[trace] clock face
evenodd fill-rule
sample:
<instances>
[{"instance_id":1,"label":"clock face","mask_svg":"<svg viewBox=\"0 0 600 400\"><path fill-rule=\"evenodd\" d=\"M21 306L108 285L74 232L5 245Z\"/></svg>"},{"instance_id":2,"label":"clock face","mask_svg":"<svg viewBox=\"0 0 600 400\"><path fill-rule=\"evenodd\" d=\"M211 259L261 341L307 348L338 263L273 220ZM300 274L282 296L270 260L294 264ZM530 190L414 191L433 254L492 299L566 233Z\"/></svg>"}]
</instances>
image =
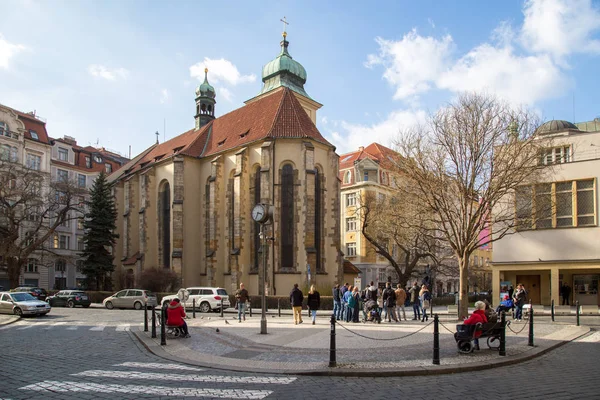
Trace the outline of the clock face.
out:
<instances>
[{"instance_id":1,"label":"clock face","mask_svg":"<svg viewBox=\"0 0 600 400\"><path fill-rule=\"evenodd\" d=\"M266 218L267 217L265 208L262 204L258 204L253 208L252 213L252 217L254 221L259 222L263 222Z\"/></svg>"}]
</instances>

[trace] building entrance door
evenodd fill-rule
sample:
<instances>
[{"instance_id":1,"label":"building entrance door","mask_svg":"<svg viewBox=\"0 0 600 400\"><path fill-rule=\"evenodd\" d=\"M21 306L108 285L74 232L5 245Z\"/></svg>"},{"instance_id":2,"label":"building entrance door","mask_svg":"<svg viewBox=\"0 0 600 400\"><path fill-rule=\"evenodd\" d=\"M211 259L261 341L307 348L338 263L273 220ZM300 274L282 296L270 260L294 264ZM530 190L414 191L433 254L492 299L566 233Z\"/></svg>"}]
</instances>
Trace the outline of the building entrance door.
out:
<instances>
[{"instance_id":1,"label":"building entrance door","mask_svg":"<svg viewBox=\"0 0 600 400\"><path fill-rule=\"evenodd\" d=\"M517 275L517 283L523 283L524 287L527 292L528 298L534 305L541 304L540 276L541 275Z\"/></svg>"},{"instance_id":2,"label":"building entrance door","mask_svg":"<svg viewBox=\"0 0 600 400\"><path fill-rule=\"evenodd\" d=\"M579 301L580 305L598 305L598 297L599 275L573 275L573 289L574 301Z\"/></svg>"}]
</instances>

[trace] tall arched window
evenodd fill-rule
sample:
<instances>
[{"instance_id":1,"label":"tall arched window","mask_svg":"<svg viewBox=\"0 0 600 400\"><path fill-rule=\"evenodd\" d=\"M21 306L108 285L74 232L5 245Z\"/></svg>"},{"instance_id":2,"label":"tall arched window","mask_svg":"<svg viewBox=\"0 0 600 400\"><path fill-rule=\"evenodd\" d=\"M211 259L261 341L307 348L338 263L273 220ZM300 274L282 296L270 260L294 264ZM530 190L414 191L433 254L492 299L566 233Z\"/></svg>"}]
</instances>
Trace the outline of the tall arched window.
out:
<instances>
[{"instance_id":1,"label":"tall arched window","mask_svg":"<svg viewBox=\"0 0 600 400\"><path fill-rule=\"evenodd\" d=\"M259 250L261 245L260 232L260 225L258 222L254 222L253 249L254 249L252 270L257 271L259 266L260 260L260 254ZM254 182L254 192L252 208L256 204L261 203L261 168L262 167L258 166L255 171Z\"/></svg>"},{"instance_id":2,"label":"tall arched window","mask_svg":"<svg viewBox=\"0 0 600 400\"><path fill-rule=\"evenodd\" d=\"M323 224L322 215L322 190L321 177L319 169L315 167L315 192L314 196L315 200L315 238L316 260L316 265L315 267L316 271L322 271L322 260L321 256L322 242L322 222Z\"/></svg>"},{"instance_id":3,"label":"tall arched window","mask_svg":"<svg viewBox=\"0 0 600 400\"><path fill-rule=\"evenodd\" d=\"M159 227L161 235L162 259L162 264L163 268L170 268L171 254L171 223L170 200L170 186L168 182L165 182L162 186L162 188L159 194L160 199L159 200L160 204L159 217L160 226Z\"/></svg>"},{"instance_id":4,"label":"tall arched window","mask_svg":"<svg viewBox=\"0 0 600 400\"><path fill-rule=\"evenodd\" d=\"M347 184L351 183L351 173L350 171L346 171L344 175L344 183Z\"/></svg>"},{"instance_id":5,"label":"tall arched window","mask_svg":"<svg viewBox=\"0 0 600 400\"><path fill-rule=\"evenodd\" d=\"M294 269L294 235L295 231L294 224L294 171L291 164L285 164L282 169L281 176L281 213L280 217L281 235L281 269Z\"/></svg>"}]
</instances>

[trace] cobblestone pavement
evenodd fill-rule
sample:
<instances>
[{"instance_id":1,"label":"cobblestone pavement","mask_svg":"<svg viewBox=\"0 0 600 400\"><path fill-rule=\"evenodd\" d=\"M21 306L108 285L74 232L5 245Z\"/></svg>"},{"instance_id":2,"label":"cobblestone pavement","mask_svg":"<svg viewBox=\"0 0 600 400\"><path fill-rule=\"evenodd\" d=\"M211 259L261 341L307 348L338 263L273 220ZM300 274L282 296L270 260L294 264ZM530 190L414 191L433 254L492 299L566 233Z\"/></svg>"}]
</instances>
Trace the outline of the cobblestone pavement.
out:
<instances>
[{"instance_id":1,"label":"cobblestone pavement","mask_svg":"<svg viewBox=\"0 0 600 400\"><path fill-rule=\"evenodd\" d=\"M119 314L124 319L105 322L91 316L88 322L82 321L57 325L61 320L60 312L56 310L55 320L29 319L0 328L0 399L91 399L188 398L323 399L332 397L380 399L413 394L420 398L453 399L478 399L492 396L506 398L525 397L533 399L599 399L597 383L600 378L600 369L596 366L600 355L600 332L594 331L588 335L543 356L522 364L482 371L448 375L388 378L348 378L334 377L276 376L252 373L252 361L240 359L240 363L246 365L248 373L227 372L172 363L148 353L126 329L116 330L120 326L126 325L127 314ZM64 321L74 314L72 310L65 311ZM90 329L103 324L107 327L101 330ZM139 324L130 324L130 329L139 329ZM358 352L352 356L359 360L362 354Z\"/></svg>"}]
</instances>

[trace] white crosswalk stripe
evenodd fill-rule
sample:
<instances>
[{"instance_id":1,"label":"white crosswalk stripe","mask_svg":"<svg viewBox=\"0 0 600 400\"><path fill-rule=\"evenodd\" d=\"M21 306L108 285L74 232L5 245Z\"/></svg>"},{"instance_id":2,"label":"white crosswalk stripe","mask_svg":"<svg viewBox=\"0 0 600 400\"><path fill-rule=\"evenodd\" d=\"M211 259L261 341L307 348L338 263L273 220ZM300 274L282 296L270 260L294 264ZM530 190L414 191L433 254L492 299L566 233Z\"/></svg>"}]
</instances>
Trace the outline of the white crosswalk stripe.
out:
<instances>
[{"instance_id":1,"label":"white crosswalk stripe","mask_svg":"<svg viewBox=\"0 0 600 400\"><path fill-rule=\"evenodd\" d=\"M113 371L99 370L89 370L70 375L73 376L98 377L109 377L113 378L117 376L122 379L166 380L204 382L227 383L235 383L274 384L288 384L297 379L294 377L283 377L253 376L249 377L245 376L206 375L169 374L159 373L146 373L134 371L119 371L117 374Z\"/></svg>"},{"instance_id":2,"label":"white crosswalk stripe","mask_svg":"<svg viewBox=\"0 0 600 400\"><path fill-rule=\"evenodd\" d=\"M123 324L116 327L116 331L129 331L130 329L130 325L128 324Z\"/></svg>"},{"instance_id":3,"label":"white crosswalk stripe","mask_svg":"<svg viewBox=\"0 0 600 400\"><path fill-rule=\"evenodd\" d=\"M103 331L106 327L106 325L97 325L99 326L95 326L89 329L91 331Z\"/></svg>"},{"instance_id":4,"label":"white crosswalk stripe","mask_svg":"<svg viewBox=\"0 0 600 400\"><path fill-rule=\"evenodd\" d=\"M179 370L192 371L204 371L204 369L177 364L172 364L150 363L128 362L123 363L114 365L114 366L118 366L138 368L159 369Z\"/></svg>"},{"instance_id":5,"label":"white crosswalk stripe","mask_svg":"<svg viewBox=\"0 0 600 400\"><path fill-rule=\"evenodd\" d=\"M597 331L588 336L578 339L577 342L595 343L600 342L600 331Z\"/></svg>"},{"instance_id":6,"label":"white crosswalk stripe","mask_svg":"<svg viewBox=\"0 0 600 400\"><path fill-rule=\"evenodd\" d=\"M57 326L65 325L68 323L64 322L58 322L51 324L51 325L44 328L46 330L52 329L53 328Z\"/></svg>"},{"instance_id":7,"label":"white crosswalk stripe","mask_svg":"<svg viewBox=\"0 0 600 400\"><path fill-rule=\"evenodd\" d=\"M270 395L273 391L261 390L237 389L202 389L175 387L153 386L105 384L86 382L64 381L66 382L54 381L46 381L22 387L21 389L42 392L58 393L77 392L118 393L163 396L196 397L226 398L231 399L262 399Z\"/></svg>"},{"instance_id":8,"label":"white crosswalk stripe","mask_svg":"<svg viewBox=\"0 0 600 400\"><path fill-rule=\"evenodd\" d=\"M28 325L21 327L17 328L17 330L23 330L32 328L36 325Z\"/></svg>"}]
</instances>

